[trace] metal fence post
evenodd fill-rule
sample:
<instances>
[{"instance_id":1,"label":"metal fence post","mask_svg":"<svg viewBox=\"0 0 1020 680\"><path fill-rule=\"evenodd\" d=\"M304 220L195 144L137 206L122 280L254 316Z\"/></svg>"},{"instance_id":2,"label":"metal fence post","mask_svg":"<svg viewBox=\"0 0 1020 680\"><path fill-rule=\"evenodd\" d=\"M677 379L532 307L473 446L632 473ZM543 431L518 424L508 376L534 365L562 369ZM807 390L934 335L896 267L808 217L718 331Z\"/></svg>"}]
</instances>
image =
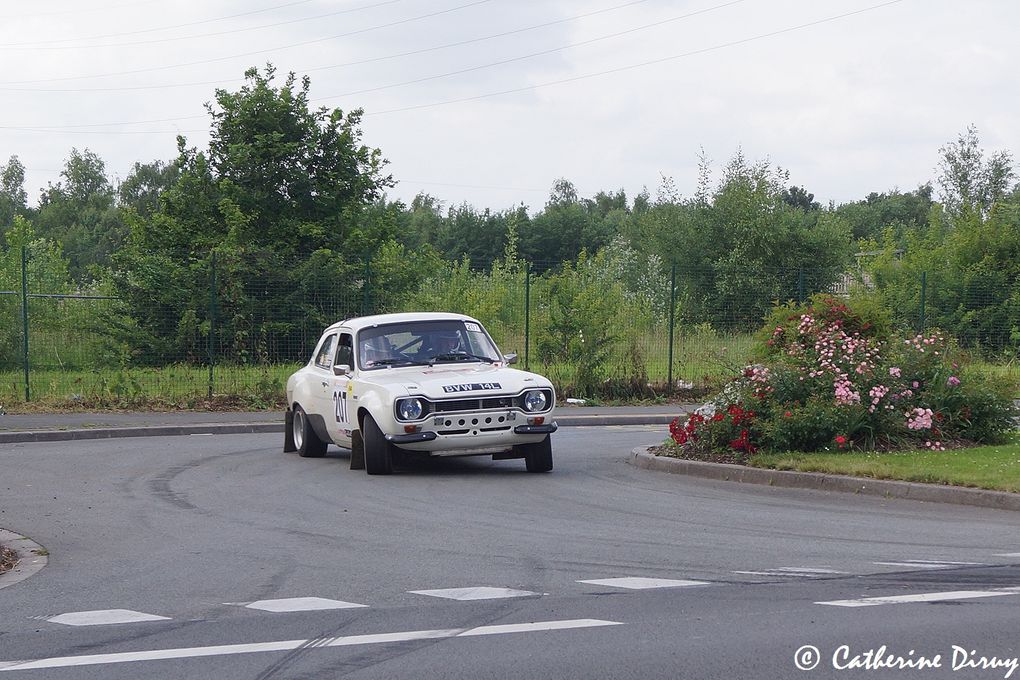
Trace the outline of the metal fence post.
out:
<instances>
[{"instance_id":1,"label":"metal fence post","mask_svg":"<svg viewBox=\"0 0 1020 680\"><path fill-rule=\"evenodd\" d=\"M530 293L531 271L531 262L525 264L525 333L524 366L525 370L529 370L530 328Z\"/></svg>"},{"instance_id":2,"label":"metal fence post","mask_svg":"<svg viewBox=\"0 0 1020 680\"><path fill-rule=\"evenodd\" d=\"M371 256L367 252L364 256L365 272L362 307L361 315L364 316L369 315L371 278Z\"/></svg>"},{"instance_id":3,"label":"metal fence post","mask_svg":"<svg viewBox=\"0 0 1020 680\"><path fill-rule=\"evenodd\" d=\"M798 268L798 303L803 305L805 298L804 273L802 268Z\"/></svg>"},{"instance_id":4,"label":"metal fence post","mask_svg":"<svg viewBox=\"0 0 1020 680\"><path fill-rule=\"evenodd\" d=\"M667 394L672 395L674 391L673 366L674 364L674 341L675 319L676 291L676 263L674 262L671 267L671 280L670 297L669 320L669 336L668 359L667 381L668 383Z\"/></svg>"},{"instance_id":5,"label":"metal fence post","mask_svg":"<svg viewBox=\"0 0 1020 680\"><path fill-rule=\"evenodd\" d=\"M212 399L213 395L214 379L215 350L214 343L216 296L216 253L214 250L211 255L210 274L209 309L209 330L207 344L209 363L208 386L208 398Z\"/></svg>"},{"instance_id":6,"label":"metal fence post","mask_svg":"<svg viewBox=\"0 0 1020 680\"><path fill-rule=\"evenodd\" d=\"M921 277L920 307L919 324L919 332L924 333L926 322L926 289L927 287L926 272L922 272Z\"/></svg>"},{"instance_id":7,"label":"metal fence post","mask_svg":"<svg viewBox=\"0 0 1020 680\"><path fill-rule=\"evenodd\" d=\"M27 263L28 257L27 246L22 245L21 249L22 281L22 320L23 342L23 362L24 376L25 398L26 402L30 401L30 371L29 348L29 323L28 300Z\"/></svg>"}]
</instances>

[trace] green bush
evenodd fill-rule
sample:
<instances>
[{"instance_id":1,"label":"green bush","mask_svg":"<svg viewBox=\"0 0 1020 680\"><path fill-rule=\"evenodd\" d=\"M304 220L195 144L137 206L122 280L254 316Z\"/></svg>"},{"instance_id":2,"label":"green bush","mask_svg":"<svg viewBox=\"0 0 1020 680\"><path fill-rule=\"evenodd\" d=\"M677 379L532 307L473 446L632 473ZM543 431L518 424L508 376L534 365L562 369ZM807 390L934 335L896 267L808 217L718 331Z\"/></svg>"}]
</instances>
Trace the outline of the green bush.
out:
<instances>
[{"instance_id":1,"label":"green bush","mask_svg":"<svg viewBox=\"0 0 1020 680\"><path fill-rule=\"evenodd\" d=\"M727 448L747 455L758 451L881 450L915 447L942 449L948 446L998 441L1013 427L1014 409L1008 384L961 366L962 354L937 331L903 335L892 331L888 316L877 305L860 305L820 294L805 305L785 305L774 310L758 337L762 363L748 367L697 414L671 428L675 444L696 453ZM742 414L736 431L731 420L734 413Z\"/></svg>"}]
</instances>

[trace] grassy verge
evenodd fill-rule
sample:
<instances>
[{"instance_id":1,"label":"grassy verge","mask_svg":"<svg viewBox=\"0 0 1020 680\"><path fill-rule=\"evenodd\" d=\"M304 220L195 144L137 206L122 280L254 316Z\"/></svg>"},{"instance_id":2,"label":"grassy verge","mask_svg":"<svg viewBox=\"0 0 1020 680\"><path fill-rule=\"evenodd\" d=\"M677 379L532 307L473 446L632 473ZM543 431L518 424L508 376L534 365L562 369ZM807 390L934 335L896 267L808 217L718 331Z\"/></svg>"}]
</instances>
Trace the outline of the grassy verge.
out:
<instances>
[{"instance_id":1,"label":"grassy verge","mask_svg":"<svg viewBox=\"0 0 1020 680\"><path fill-rule=\"evenodd\" d=\"M170 409L209 409L216 410L277 408L283 403L286 378L298 368L298 364L265 366L219 366L214 368L211 383L208 367L173 365L161 368L102 369L74 371L70 370L38 369L31 372L31 402L24 402L24 379L22 374L13 371L0 373L0 404L10 411L43 410Z\"/></svg>"},{"instance_id":2,"label":"grassy verge","mask_svg":"<svg viewBox=\"0 0 1020 680\"><path fill-rule=\"evenodd\" d=\"M286 379L301 364L247 365L216 364L210 382L209 368L179 363L161 367L99 368L61 368L34 363L30 373L32 400L29 405L24 402L24 376L15 357L2 357L0 373L0 406L9 410L38 410L144 408L235 408L258 409L276 408L283 402ZM635 403L639 400L662 400L669 391L666 383L669 373L668 334L661 329L645 333L629 351L616 350L603 369L605 381L599 394L584 393L576 387L578 367L563 363L544 364L533 348L530 355L530 370L546 375L555 384L560 398L577 397L609 403ZM717 388L751 360L753 343L751 334L706 332L678 333L674 339L673 368L674 398L697 402L707 391ZM1020 396L1020 363L973 360L978 370L1010 380L1015 393ZM503 338L503 350L520 352L523 367L523 337Z\"/></svg>"},{"instance_id":3,"label":"grassy verge","mask_svg":"<svg viewBox=\"0 0 1020 680\"><path fill-rule=\"evenodd\" d=\"M1020 492L1020 435L1014 435L1005 444L944 451L919 450L900 452L866 453L787 453L754 455L749 462L751 466L771 469L813 472L905 481L951 485L1012 492Z\"/></svg>"}]
</instances>

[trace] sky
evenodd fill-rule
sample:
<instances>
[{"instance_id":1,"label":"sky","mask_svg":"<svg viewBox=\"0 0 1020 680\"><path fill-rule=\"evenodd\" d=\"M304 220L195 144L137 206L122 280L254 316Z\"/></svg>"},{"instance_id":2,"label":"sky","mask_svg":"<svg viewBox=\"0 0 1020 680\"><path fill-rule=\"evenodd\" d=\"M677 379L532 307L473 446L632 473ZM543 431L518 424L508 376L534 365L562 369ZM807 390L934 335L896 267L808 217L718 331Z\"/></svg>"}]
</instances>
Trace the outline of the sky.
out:
<instances>
[{"instance_id":1,"label":"sky","mask_svg":"<svg viewBox=\"0 0 1020 680\"><path fill-rule=\"evenodd\" d=\"M248 67L274 64L280 85L288 72L310 77L312 105L363 111L363 143L380 149L397 184L386 195L407 202L422 191L444 202L501 210L522 204L540 211L557 179L571 180L581 196L623 189L630 199L646 188L654 199L665 176L687 197L696 191L699 156L704 153L717 175L739 149L749 161L765 160L789 172L789 184L803 186L824 204L860 200L872 191L909 190L936 179L939 149L974 124L984 150L1020 153L1020 94L1015 75L1020 59L1020 4L1011 0L246 0L6 0L0 6L0 165L16 154L26 169L26 190L32 205L49 184L56 184L72 148L96 153L114 183L126 178L135 164L176 158L176 135L186 136L188 147L208 148L210 118L205 108L219 88L236 92Z\"/></svg>"}]
</instances>

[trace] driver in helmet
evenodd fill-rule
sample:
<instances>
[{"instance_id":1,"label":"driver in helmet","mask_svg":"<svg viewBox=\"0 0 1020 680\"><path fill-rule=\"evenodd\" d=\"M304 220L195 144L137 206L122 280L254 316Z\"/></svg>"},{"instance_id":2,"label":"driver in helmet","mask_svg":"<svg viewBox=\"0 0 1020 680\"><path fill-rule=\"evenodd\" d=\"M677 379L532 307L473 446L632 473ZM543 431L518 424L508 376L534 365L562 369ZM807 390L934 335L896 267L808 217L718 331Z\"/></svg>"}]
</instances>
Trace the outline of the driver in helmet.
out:
<instances>
[{"instance_id":1,"label":"driver in helmet","mask_svg":"<svg viewBox=\"0 0 1020 680\"><path fill-rule=\"evenodd\" d=\"M460 335L455 331L442 331L435 334L433 342L433 348L436 355L442 355L457 352L461 350L460 344Z\"/></svg>"}]
</instances>

